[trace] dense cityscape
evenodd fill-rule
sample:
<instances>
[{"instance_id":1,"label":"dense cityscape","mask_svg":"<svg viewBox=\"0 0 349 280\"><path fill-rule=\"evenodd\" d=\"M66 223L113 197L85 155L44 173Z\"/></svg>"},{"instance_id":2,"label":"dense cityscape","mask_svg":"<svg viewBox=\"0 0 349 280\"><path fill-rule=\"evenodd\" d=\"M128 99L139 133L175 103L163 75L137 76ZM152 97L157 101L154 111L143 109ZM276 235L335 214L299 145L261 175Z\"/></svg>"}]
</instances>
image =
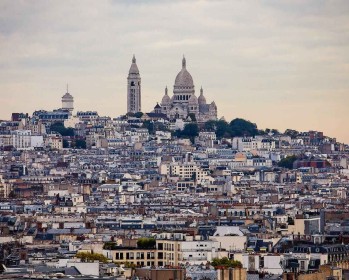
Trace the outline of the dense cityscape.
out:
<instances>
[{"instance_id":1,"label":"dense cityscape","mask_svg":"<svg viewBox=\"0 0 349 280\"><path fill-rule=\"evenodd\" d=\"M182 67L175 79L172 98L166 86L164 95L151 112L143 112L141 108L142 93L140 72L134 55L127 79L127 114L114 118L100 115L97 111L80 111L74 107L74 98L68 87L61 100L61 106L53 111L39 109L31 114L26 112L13 112L9 119L0 121L0 279L99 279L232 279L236 280L275 279L343 279L349 276L349 211L347 194L349 185L349 146L319 131L295 131L292 127L283 132L274 129L259 129L256 123L237 117L230 121L216 117L220 107L213 101L207 104L202 87L197 96L186 58L182 57Z\"/></svg>"}]
</instances>

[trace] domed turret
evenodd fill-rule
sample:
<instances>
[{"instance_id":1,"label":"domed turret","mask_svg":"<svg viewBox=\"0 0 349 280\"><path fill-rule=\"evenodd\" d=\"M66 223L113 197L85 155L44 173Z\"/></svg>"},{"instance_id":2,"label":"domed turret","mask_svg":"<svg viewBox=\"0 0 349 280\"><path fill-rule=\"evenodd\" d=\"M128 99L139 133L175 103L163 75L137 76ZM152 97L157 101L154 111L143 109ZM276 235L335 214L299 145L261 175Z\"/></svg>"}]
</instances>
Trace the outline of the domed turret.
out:
<instances>
[{"instance_id":1,"label":"domed turret","mask_svg":"<svg viewBox=\"0 0 349 280\"><path fill-rule=\"evenodd\" d=\"M203 94L203 90L201 86L200 93L200 97L199 95L198 101L200 105L206 104L206 99Z\"/></svg>"},{"instance_id":2,"label":"domed turret","mask_svg":"<svg viewBox=\"0 0 349 280\"><path fill-rule=\"evenodd\" d=\"M135 55L133 55L132 62L129 72L129 74L139 74L139 70L137 64L136 65L136 60Z\"/></svg>"},{"instance_id":3,"label":"domed turret","mask_svg":"<svg viewBox=\"0 0 349 280\"><path fill-rule=\"evenodd\" d=\"M168 90L166 85L165 92L165 94L162 99L161 103L162 107L163 105L167 105L171 103L171 99L168 94Z\"/></svg>"},{"instance_id":4,"label":"domed turret","mask_svg":"<svg viewBox=\"0 0 349 280\"><path fill-rule=\"evenodd\" d=\"M181 71L177 74L175 81L174 88L174 93L180 92L184 91L189 93L190 92L194 93L194 86L193 79L190 73L187 71L186 66L186 61L185 57L183 57L182 62L182 67Z\"/></svg>"},{"instance_id":5,"label":"domed turret","mask_svg":"<svg viewBox=\"0 0 349 280\"><path fill-rule=\"evenodd\" d=\"M188 104L191 105L197 105L198 103L198 99L193 93L189 99Z\"/></svg>"}]
</instances>

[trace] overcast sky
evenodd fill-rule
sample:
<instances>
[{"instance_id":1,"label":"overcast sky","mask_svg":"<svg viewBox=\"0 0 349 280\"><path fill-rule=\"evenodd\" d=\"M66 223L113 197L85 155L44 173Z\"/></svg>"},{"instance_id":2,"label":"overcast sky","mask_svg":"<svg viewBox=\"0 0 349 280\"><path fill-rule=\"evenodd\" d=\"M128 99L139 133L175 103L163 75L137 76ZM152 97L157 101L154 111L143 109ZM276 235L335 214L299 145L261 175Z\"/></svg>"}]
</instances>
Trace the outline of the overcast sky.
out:
<instances>
[{"instance_id":1,"label":"overcast sky","mask_svg":"<svg viewBox=\"0 0 349 280\"><path fill-rule=\"evenodd\" d=\"M60 99L65 92L67 83L75 101L75 110L97 110L99 114L114 117L126 112L126 79L133 54L135 54L142 79L142 110L148 113L162 97L167 84L171 95L175 77L181 68L181 60L184 53L187 60L187 68L193 77L197 95L202 84L207 101L215 100L218 108L218 115L229 121L234 118L241 117L256 123L259 128L276 128L282 131L289 128L305 131L310 129L323 131L327 135L349 143L349 1L298 0L240 1L192 1L156 0L94 1L0 0L0 94L1 102L0 119L9 119L11 112L32 112L38 109L52 110L61 106Z\"/></svg>"}]
</instances>

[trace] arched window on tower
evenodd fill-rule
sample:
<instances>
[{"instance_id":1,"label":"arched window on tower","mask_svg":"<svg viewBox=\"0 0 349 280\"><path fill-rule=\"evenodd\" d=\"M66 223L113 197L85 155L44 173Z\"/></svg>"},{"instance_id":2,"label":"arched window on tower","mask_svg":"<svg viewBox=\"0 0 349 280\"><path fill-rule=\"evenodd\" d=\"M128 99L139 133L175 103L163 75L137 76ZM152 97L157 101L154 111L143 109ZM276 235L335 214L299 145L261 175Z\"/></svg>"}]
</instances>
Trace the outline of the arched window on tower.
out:
<instances>
[{"instance_id":1,"label":"arched window on tower","mask_svg":"<svg viewBox=\"0 0 349 280\"><path fill-rule=\"evenodd\" d=\"M131 86L135 86L135 85L134 81L131 81Z\"/></svg>"}]
</instances>

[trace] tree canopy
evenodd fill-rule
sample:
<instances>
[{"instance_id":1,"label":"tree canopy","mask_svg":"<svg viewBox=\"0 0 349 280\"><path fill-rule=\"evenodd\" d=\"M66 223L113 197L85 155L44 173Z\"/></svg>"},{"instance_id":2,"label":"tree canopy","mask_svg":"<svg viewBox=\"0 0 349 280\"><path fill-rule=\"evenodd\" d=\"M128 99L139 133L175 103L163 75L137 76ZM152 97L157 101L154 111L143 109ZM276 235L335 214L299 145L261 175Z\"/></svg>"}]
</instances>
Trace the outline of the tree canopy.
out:
<instances>
[{"instance_id":1,"label":"tree canopy","mask_svg":"<svg viewBox=\"0 0 349 280\"><path fill-rule=\"evenodd\" d=\"M143 116L143 112L136 112L138 113L134 113L134 117L139 118L141 118Z\"/></svg>"},{"instance_id":2,"label":"tree canopy","mask_svg":"<svg viewBox=\"0 0 349 280\"><path fill-rule=\"evenodd\" d=\"M230 122L231 136L233 137L250 136L254 136L259 134L259 132L256 124L246 120L240 118L236 118Z\"/></svg>"},{"instance_id":3,"label":"tree canopy","mask_svg":"<svg viewBox=\"0 0 349 280\"><path fill-rule=\"evenodd\" d=\"M216 268L220 267L229 268L242 268L242 263L239 261L235 260L231 260L226 257L224 257L220 259L218 258L213 258L211 265L215 267Z\"/></svg>"},{"instance_id":4,"label":"tree canopy","mask_svg":"<svg viewBox=\"0 0 349 280\"><path fill-rule=\"evenodd\" d=\"M190 124L186 124L183 130L177 130L174 135L180 138L189 138L193 143L195 138L199 133L199 128L197 124L195 123L188 123Z\"/></svg>"},{"instance_id":5,"label":"tree canopy","mask_svg":"<svg viewBox=\"0 0 349 280\"><path fill-rule=\"evenodd\" d=\"M113 250L118 248L119 247L116 242L108 241L110 242L105 242L103 246L103 249L108 250Z\"/></svg>"},{"instance_id":6,"label":"tree canopy","mask_svg":"<svg viewBox=\"0 0 349 280\"><path fill-rule=\"evenodd\" d=\"M59 122L58 122L51 124L50 128L51 132L55 132L61 134L63 136L74 136L74 129L70 127L69 128L65 128L63 123Z\"/></svg>"},{"instance_id":7,"label":"tree canopy","mask_svg":"<svg viewBox=\"0 0 349 280\"><path fill-rule=\"evenodd\" d=\"M142 127L148 129L149 133L150 134L154 134L155 132L155 127L154 122L147 120L145 122L144 120Z\"/></svg>"},{"instance_id":8,"label":"tree canopy","mask_svg":"<svg viewBox=\"0 0 349 280\"><path fill-rule=\"evenodd\" d=\"M92 262L96 260L98 260L100 262L107 263L109 259L102 254L86 252L78 252L76 255L76 257L81 259L82 262Z\"/></svg>"},{"instance_id":9,"label":"tree canopy","mask_svg":"<svg viewBox=\"0 0 349 280\"><path fill-rule=\"evenodd\" d=\"M221 139L222 138L238 137L249 136L253 136L266 133L263 131L258 129L256 124L246 120L240 118L236 118L229 123L224 120L216 120L218 121L212 120L208 121L205 123L203 128L206 130L213 131L216 133L217 138Z\"/></svg>"},{"instance_id":10,"label":"tree canopy","mask_svg":"<svg viewBox=\"0 0 349 280\"><path fill-rule=\"evenodd\" d=\"M86 149L86 142L85 140L77 139L75 142L75 146L73 147L80 149Z\"/></svg>"},{"instance_id":11,"label":"tree canopy","mask_svg":"<svg viewBox=\"0 0 349 280\"><path fill-rule=\"evenodd\" d=\"M292 138L296 138L300 133L296 130L290 129L286 129L284 133L285 134L291 137Z\"/></svg>"},{"instance_id":12,"label":"tree canopy","mask_svg":"<svg viewBox=\"0 0 349 280\"><path fill-rule=\"evenodd\" d=\"M139 239L138 239L137 243L137 247L141 249L151 249L155 248L156 244L156 240L153 238L149 238L143 237Z\"/></svg>"},{"instance_id":13,"label":"tree canopy","mask_svg":"<svg viewBox=\"0 0 349 280\"><path fill-rule=\"evenodd\" d=\"M226 137L226 138L231 136L232 132L232 131L228 123L224 120L218 120L215 125L216 129L215 131L216 133L217 138L219 138Z\"/></svg>"},{"instance_id":14,"label":"tree canopy","mask_svg":"<svg viewBox=\"0 0 349 280\"><path fill-rule=\"evenodd\" d=\"M279 160L278 166L281 167L287 168L289 169L293 169L293 165L294 161L296 161L298 159L297 156L293 155L291 156L289 156L285 158L280 161Z\"/></svg>"}]
</instances>

